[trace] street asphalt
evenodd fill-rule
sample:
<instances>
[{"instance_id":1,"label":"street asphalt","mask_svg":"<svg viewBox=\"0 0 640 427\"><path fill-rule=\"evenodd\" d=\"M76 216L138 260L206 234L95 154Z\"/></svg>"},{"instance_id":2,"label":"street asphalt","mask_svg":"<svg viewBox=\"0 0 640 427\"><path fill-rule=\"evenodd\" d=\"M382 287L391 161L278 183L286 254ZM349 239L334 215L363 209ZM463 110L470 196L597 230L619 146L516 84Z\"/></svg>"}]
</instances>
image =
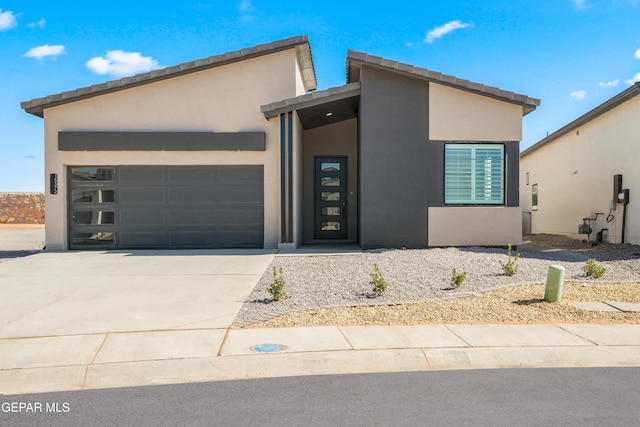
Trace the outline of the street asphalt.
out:
<instances>
[{"instance_id":1,"label":"street asphalt","mask_svg":"<svg viewBox=\"0 0 640 427\"><path fill-rule=\"evenodd\" d=\"M568 368L564 369L514 369L310 376L158 386L89 390L42 394L0 396L0 421L0 425L14 427L25 426L127 426L142 425L165 426L489 426L576 426L636 426L640 421L640 368Z\"/></svg>"}]
</instances>

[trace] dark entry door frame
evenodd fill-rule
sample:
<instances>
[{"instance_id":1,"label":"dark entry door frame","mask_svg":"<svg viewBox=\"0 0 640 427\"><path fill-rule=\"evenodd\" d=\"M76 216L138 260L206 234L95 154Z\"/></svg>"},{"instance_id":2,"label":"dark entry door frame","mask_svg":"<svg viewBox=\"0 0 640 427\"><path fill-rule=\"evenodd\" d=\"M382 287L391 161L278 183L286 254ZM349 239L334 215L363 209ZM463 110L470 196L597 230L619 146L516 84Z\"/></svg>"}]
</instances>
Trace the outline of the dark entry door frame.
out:
<instances>
[{"instance_id":1,"label":"dark entry door frame","mask_svg":"<svg viewBox=\"0 0 640 427\"><path fill-rule=\"evenodd\" d=\"M316 239L347 239L347 201L348 197L347 188L347 156L316 156L314 174L314 234Z\"/></svg>"}]
</instances>

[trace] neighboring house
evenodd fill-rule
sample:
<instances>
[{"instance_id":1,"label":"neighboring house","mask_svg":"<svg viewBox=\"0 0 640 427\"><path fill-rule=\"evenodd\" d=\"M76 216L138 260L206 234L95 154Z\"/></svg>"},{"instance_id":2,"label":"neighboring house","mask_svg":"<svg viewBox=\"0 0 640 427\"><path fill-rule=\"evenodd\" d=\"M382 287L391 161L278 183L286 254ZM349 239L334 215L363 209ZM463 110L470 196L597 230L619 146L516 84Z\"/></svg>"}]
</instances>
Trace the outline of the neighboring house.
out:
<instances>
[{"instance_id":1,"label":"neighboring house","mask_svg":"<svg viewBox=\"0 0 640 427\"><path fill-rule=\"evenodd\" d=\"M464 245L503 245L521 242L518 172L522 116L534 110L540 101L526 96L350 50L347 59L347 82L344 86L316 92L315 73L307 36L301 36L22 103L27 112L44 118L47 185L47 249L136 248L292 247L313 242L356 243L363 247L414 247Z\"/></svg>"},{"instance_id":2,"label":"neighboring house","mask_svg":"<svg viewBox=\"0 0 640 427\"><path fill-rule=\"evenodd\" d=\"M520 178L520 194L525 223L529 225L532 233L555 233L566 234L574 238L587 239L587 235L579 234L579 225L583 223L583 218L595 218L598 212L597 220L587 221L593 232L589 239L596 241L599 230L608 229L602 233L603 240L615 243L623 242L640 244L640 121L640 83L636 82L629 88L525 150L521 153ZM630 190L625 214L625 205L617 196L624 189ZM622 183L614 190L614 175L622 175Z\"/></svg>"}]
</instances>

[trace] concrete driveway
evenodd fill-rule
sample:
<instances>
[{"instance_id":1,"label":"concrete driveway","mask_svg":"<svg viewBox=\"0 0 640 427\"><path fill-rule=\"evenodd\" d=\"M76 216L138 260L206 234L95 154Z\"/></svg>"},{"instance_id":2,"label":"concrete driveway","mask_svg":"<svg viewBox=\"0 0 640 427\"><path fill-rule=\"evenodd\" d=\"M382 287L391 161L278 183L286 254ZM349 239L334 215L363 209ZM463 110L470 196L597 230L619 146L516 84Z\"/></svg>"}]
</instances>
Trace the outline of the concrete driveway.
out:
<instances>
[{"instance_id":1,"label":"concrete driveway","mask_svg":"<svg viewBox=\"0 0 640 427\"><path fill-rule=\"evenodd\" d=\"M47 252L0 262L0 338L37 337L135 331L175 330L229 327L241 306L273 258L275 251L249 250L194 250L190 251L171 251Z\"/></svg>"}]
</instances>

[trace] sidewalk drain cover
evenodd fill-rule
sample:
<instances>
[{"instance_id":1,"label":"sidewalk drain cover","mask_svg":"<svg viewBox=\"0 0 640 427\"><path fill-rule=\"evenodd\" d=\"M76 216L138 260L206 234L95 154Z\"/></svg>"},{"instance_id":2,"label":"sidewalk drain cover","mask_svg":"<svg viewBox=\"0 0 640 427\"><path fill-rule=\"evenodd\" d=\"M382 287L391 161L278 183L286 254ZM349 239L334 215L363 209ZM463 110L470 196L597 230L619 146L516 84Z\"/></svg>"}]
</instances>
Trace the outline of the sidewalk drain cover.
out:
<instances>
[{"instance_id":1,"label":"sidewalk drain cover","mask_svg":"<svg viewBox=\"0 0 640 427\"><path fill-rule=\"evenodd\" d=\"M257 345L250 348L254 351L265 353L277 352L286 349L286 346L275 344L260 344L262 345Z\"/></svg>"}]
</instances>

